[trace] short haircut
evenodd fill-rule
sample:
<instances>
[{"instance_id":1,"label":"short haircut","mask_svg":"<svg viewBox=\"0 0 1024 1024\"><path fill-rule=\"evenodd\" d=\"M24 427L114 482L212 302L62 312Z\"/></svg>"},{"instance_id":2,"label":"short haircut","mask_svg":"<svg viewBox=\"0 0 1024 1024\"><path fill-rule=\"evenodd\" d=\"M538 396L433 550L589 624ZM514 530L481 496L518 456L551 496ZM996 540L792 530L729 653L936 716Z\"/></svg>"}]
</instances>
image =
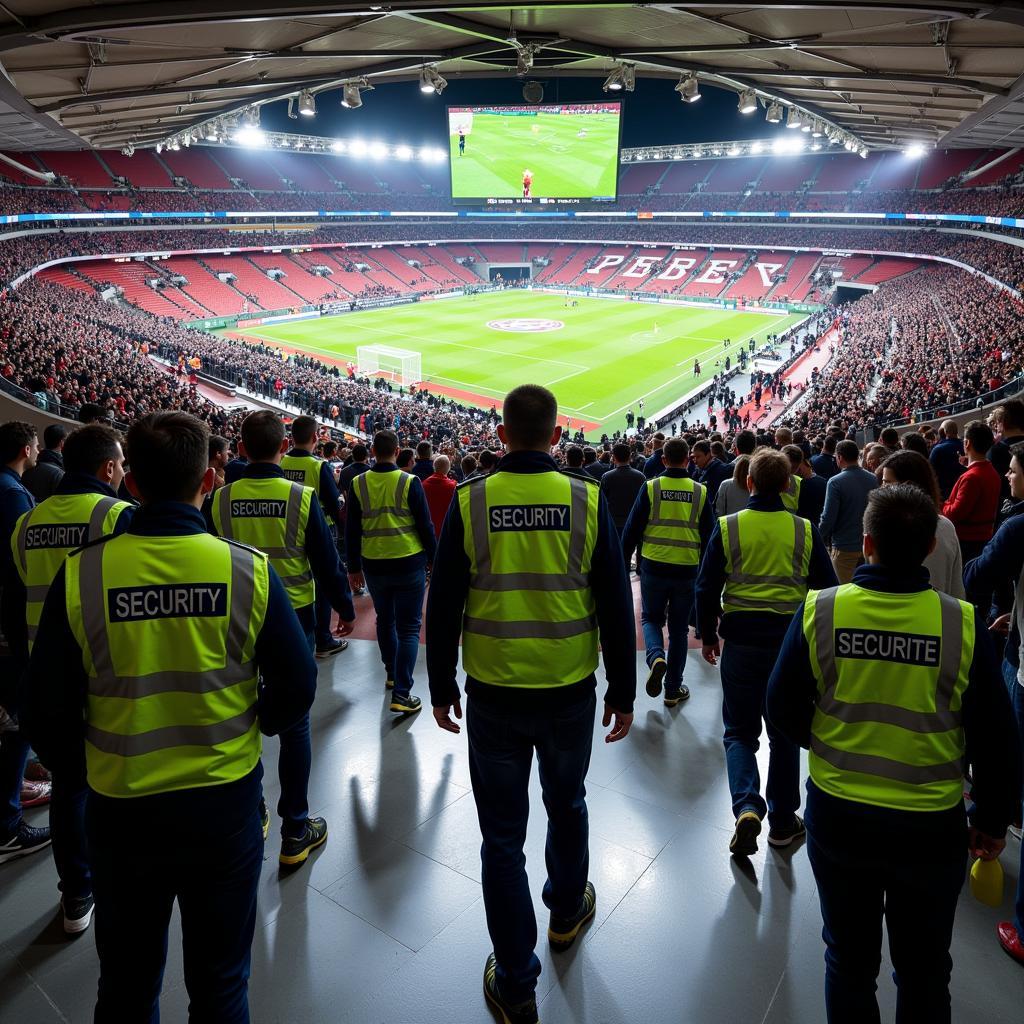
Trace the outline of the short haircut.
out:
<instances>
[{"instance_id":1,"label":"short haircut","mask_svg":"<svg viewBox=\"0 0 1024 1024\"><path fill-rule=\"evenodd\" d=\"M781 449L782 454L786 455L790 462L793 471L799 468L805 459L805 455L802 449L793 443L785 446Z\"/></svg>"},{"instance_id":2,"label":"short haircut","mask_svg":"<svg viewBox=\"0 0 1024 1024\"><path fill-rule=\"evenodd\" d=\"M705 455L710 455L711 449L711 444L706 440L702 439L694 442L691 449L694 453L699 452Z\"/></svg>"},{"instance_id":3,"label":"short haircut","mask_svg":"<svg viewBox=\"0 0 1024 1024\"><path fill-rule=\"evenodd\" d=\"M1002 404L1002 415L1003 435L1024 432L1024 401L1017 399L1012 399ZM1016 428L1011 432L1010 427Z\"/></svg>"},{"instance_id":4,"label":"short haircut","mask_svg":"<svg viewBox=\"0 0 1024 1024\"><path fill-rule=\"evenodd\" d=\"M834 455L837 449L838 439L834 434L829 434L824 438L823 447L824 453Z\"/></svg>"},{"instance_id":5,"label":"short haircut","mask_svg":"<svg viewBox=\"0 0 1024 1024\"><path fill-rule=\"evenodd\" d=\"M872 538L876 556L881 564L890 569L908 571L920 568L928 554L937 529L938 513L932 498L914 484L902 483L891 486L876 488L869 493L863 523L864 533Z\"/></svg>"},{"instance_id":6,"label":"short haircut","mask_svg":"<svg viewBox=\"0 0 1024 1024\"><path fill-rule=\"evenodd\" d=\"M313 417L305 415L301 415L294 420L291 425L291 435L293 440L296 445L307 446L313 442L316 436L317 430L317 423Z\"/></svg>"},{"instance_id":7,"label":"short haircut","mask_svg":"<svg viewBox=\"0 0 1024 1024\"><path fill-rule=\"evenodd\" d=\"M890 449L896 448L899 444L899 435L897 430L892 427L887 427L882 430L879 436L879 441L886 447Z\"/></svg>"},{"instance_id":8,"label":"short haircut","mask_svg":"<svg viewBox=\"0 0 1024 1024\"><path fill-rule=\"evenodd\" d=\"M351 447L351 455L354 462L363 462L368 459L369 453L365 444L357 443Z\"/></svg>"},{"instance_id":9,"label":"short haircut","mask_svg":"<svg viewBox=\"0 0 1024 1024\"><path fill-rule=\"evenodd\" d=\"M31 445L38 436L36 427L32 424L24 421L8 421L0 426L0 461L4 464L13 462L19 458L24 447Z\"/></svg>"},{"instance_id":10,"label":"short haircut","mask_svg":"<svg viewBox=\"0 0 1024 1024\"><path fill-rule=\"evenodd\" d=\"M652 440L657 443L664 442L666 438L665 433L661 431L657 431L653 436Z\"/></svg>"},{"instance_id":11,"label":"short haircut","mask_svg":"<svg viewBox=\"0 0 1024 1024\"><path fill-rule=\"evenodd\" d=\"M483 470L491 470L497 465L498 457L494 452L488 449L485 449L480 452L478 459L479 467Z\"/></svg>"},{"instance_id":12,"label":"short haircut","mask_svg":"<svg viewBox=\"0 0 1024 1024\"><path fill-rule=\"evenodd\" d=\"M751 457L748 472L759 495L780 495L789 485L792 472L789 458L781 452L763 446Z\"/></svg>"},{"instance_id":13,"label":"short haircut","mask_svg":"<svg viewBox=\"0 0 1024 1024\"><path fill-rule=\"evenodd\" d=\"M737 433L734 444L737 454L752 455L756 447L756 435L752 430L744 429Z\"/></svg>"},{"instance_id":14,"label":"short haircut","mask_svg":"<svg viewBox=\"0 0 1024 1024\"><path fill-rule=\"evenodd\" d=\"M399 468L407 468L413 466L415 459L415 452L410 448L400 448L396 462Z\"/></svg>"},{"instance_id":15,"label":"short haircut","mask_svg":"<svg viewBox=\"0 0 1024 1024\"><path fill-rule=\"evenodd\" d=\"M884 470L889 470L898 482L915 485L930 497L937 510L941 510L942 502L938 481L934 470L929 461L924 455L912 450L903 450L890 454L875 471L880 485L883 481Z\"/></svg>"},{"instance_id":16,"label":"short haircut","mask_svg":"<svg viewBox=\"0 0 1024 1024\"><path fill-rule=\"evenodd\" d=\"M101 423L94 423L75 430L67 438L63 452L65 471L94 476L101 466L111 460L116 460L120 454L120 435L113 428Z\"/></svg>"},{"instance_id":17,"label":"short haircut","mask_svg":"<svg viewBox=\"0 0 1024 1024\"><path fill-rule=\"evenodd\" d=\"M838 442L836 446L836 455L841 458L846 462L852 464L856 464L859 454L859 450L856 443L853 440L845 439Z\"/></svg>"},{"instance_id":18,"label":"short haircut","mask_svg":"<svg viewBox=\"0 0 1024 1024\"><path fill-rule=\"evenodd\" d=\"M940 424L940 428L947 439L953 438L957 438L959 433L959 427L957 421L953 420L945 420Z\"/></svg>"},{"instance_id":19,"label":"short haircut","mask_svg":"<svg viewBox=\"0 0 1024 1024\"><path fill-rule=\"evenodd\" d=\"M711 454L717 458L724 461L724 459L726 454L724 444L719 440L713 440L710 446Z\"/></svg>"},{"instance_id":20,"label":"short haircut","mask_svg":"<svg viewBox=\"0 0 1024 1024\"><path fill-rule=\"evenodd\" d=\"M45 429L43 435L44 444L47 449L54 450L58 448L63 440L68 436L68 430L63 424L50 424Z\"/></svg>"},{"instance_id":21,"label":"short haircut","mask_svg":"<svg viewBox=\"0 0 1024 1024\"><path fill-rule=\"evenodd\" d=\"M373 438L372 445L375 455L379 459L389 459L393 457L397 454L399 445L397 434L391 430L382 430L376 432Z\"/></svg>"},{"instance_id":22,"label":"short haircut","mask_svg":"<svg viewBox=\"0 0 1024 1024\"><path fill-rule=\"evenodd\" d=\"M211 461L215 457L224 453L229 447L229 443L227 439L219 435L211 435L208 444L208 457Z\"/></svg>"},{"instance_id":23,"label":"short haircut","mask_svg":"<svg viewBox=\"0 0 1024 1024\"><path fill-rule=\"evenodd\" d=\"M663 448L663 461L674 466L680 466L686 463L689 456L689 446L682 438L673 438L666 441Z\"/></svg>"},{"instance_id":24,"label":"short haircut","mask_svg":"<svg viewBox=\"0 0 1024 1024\"><path fill-rule=\"evenodd\" d=\"M732 480L745 490L747 478L749 474L749 467L751 456L743 454L737 457L734 464Z\"/></svg>"},{"instance_id":25,"label":"short haircut","mask_svg":"<svg viewBox=\"0 0 1024 1024\"><path fill-rule=\"evenodd\" d=\"M1020 467L1024 470L1024 443L1020 443L1013 445L1010 449L1010 453L1011 459L1016 458Z\"/></svg>"},{"instance_id":26,"label":"short haircut","mask_svg":"<svg viewBox=\"0 0 1024 1024\"><path fill-rule=\"evenodd\" d=\"M264 461L273 458L280 450L285 439L285 426L279 415L269 409L250 413L242 422L241 436L248 458L253 461Z\"/></svg>"},{"instance_id":27,"label":"short haircut","mask_svg":"<svg viewBox=\"0 0 1024 1024\"><path fill-rule=\"evenodd\" d=\"M552 392L542 386L524 383L508 393L503 403L502 418L505 431L510 443L518 447L539 449L548 447L557 423L557 401Z\"/></svg>"},{"instance_id":28,"label":"short haircut","mask_svg":"<svg viewBox=\"0 0 1024 1024\"><path fill-rule=\"evenodd\" d=\"M570 445L565 450L565 455L566 465L571 468L582 468L584 456L582 448L576 445Z\"/></svg>"},{"instance_id":29,"label":"short haircut","mask_svg":"<svg viewBox=\"0 0 1024 1024\"><path fill-rule=\"evenodd\" d=\"M903 435L900 440L900 444L902 449L917 453L927 458L929 451L928 442L922 434L910 432Z\"/></svg>"},{"instance_id":30,"label":"short haircut","mask_svg":"<svg viewBox=\"0 0 1024 1024\"><path fill-rule=\"evenodd\" d=\"M107 409L100 405L95 403L83 403L79 409L79 421L84 424L87 424L101 420L111 419L111 415Z\"/></svg>"},{"instance_id":31,"label":"short haircut","mask_svg":"<svg viewBox=\"0 0 1024 1024\"><path fill-rule=\"evenodd\" d=\"M178 411L163 411L150 414L134 422L130 428L126 440L130 461L132 478L140 496L146 502L169 501L191 502L197 494L208 467L208 426L194 415Z\"/></svg>"},{"instance_id":32,"label":"short haircut","mask_svg":"<svg viewBox=\"0 0 1024 1024\"><path fill-rule=\"evenodd\" d=\"M333 440L324 441L323 448L323 453L325 460L336 456L339 447L337 442Z\"/></svg>"},{"instance_id":33,"label":"short haircut","mask_svg":"<svg viewBox=\"0 0 1024 1024\"><path fill-rule=\"evenodd\" d=\"M994 443L994 436L990 427L981 420L972 420L966 426L964 436L965 441L970 443L973 451L979 455L986 455Z\"/></svg>"},{"instance_id":34,"label":"short haircut","mask_svg":"<svg viewBox=\"0 0 1024 1024\"><path fill-rule=\"evenodd\" d=\"M783 447L793 442L793 433L791 429L786 427L780 427L775 430L774 435L776 443Z\"/></svg>"},{"instance_id":35,"label":"short haircut","mask_svg":"<svg viewBox=\"0 0 1024 1024\"><path fill-rule=\"evenodd\" d=\"M431 458L433 452L431 442L426 440L423 440L416 445L416 455L417 459L425 460Z\"/></svg>"},{"instance_id":36,"label":"short haircut","mask_svg":"<svg viewBox=\"0 0 1024 1024\"><path fill-rule=\"evenodd\" d=\"M612 454L614 459L621 463L628 463L631 456L631 450L628 444L621 442L616 442L612 448Z\"/></svg>"},{"instance_id":37,"label":"short haircut","mask_svg":"<svg viewBox=\"0 0 1024 1024\"><path fill-rule=\"evenodd\" d=\"M445 477L449 471L451 466L451 462L448 456L444 455L438 455L433 460L433 468L435 473Z\"/></svg>"},{"instance_id":38,"label":"short haircut","mask_svg":"<svg viewBox=\"0 0 1024 1024\"><path fill-rule=\"evenodd\" d=\"M583 449L584 465L591 465L597 462L597 453L592 447L588 446Z\"/></svg>"},{"instance_id":39,"label":"short haircut","mask_svg":"<svg viewBox=\"0 0 1024 1024\"><path fill-rule=\"evenodd\" d=\"M477 470L477 461L475 457L471 455L465 455L461 460L460 466L464 476L468 476Z\"/></svg>"}]
</instances>

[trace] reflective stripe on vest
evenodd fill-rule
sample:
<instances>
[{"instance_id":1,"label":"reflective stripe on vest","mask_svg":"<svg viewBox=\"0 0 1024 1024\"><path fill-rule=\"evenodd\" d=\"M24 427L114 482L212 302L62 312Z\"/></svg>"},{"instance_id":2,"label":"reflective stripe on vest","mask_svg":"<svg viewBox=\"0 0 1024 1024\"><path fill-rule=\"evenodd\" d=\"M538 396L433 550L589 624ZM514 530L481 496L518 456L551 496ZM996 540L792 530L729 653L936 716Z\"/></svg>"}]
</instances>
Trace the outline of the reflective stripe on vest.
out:
<instances>
[{"instance_id":1,"label":"reflective stripe on vest","mask_svg":"<svg viewBox=\"0 0 1024 1024\"><path fill-rule=\"evenodd\" d=\"M112 533L122 512L130 503L98 492L72 495L52 495L20 518L12 536L12 550L16 569L26 590L26 629L29 652L34 644L46 597L53 580L70 551Z\"/></svg>"},{"instance_id":2,"label":"reflective stripe on vest","mask_svg":"<svg viewBox=\"0 0 1024 1024\"><path fill-rule=\"evenodd\" d=\"M808 595L803 624L818 685L817 706L812 723L809 763L811 777L822 790L839 797L897 809L922 811L947 809L961 801L964 764L961 701L973 659L974 611L970 605L932 590L908 594L881 593L849 584Z\"/></svg>"},{"instance_id":3,"label":"reflective stripe on vest","mask_svg":"<svg viewBox=\"0 0 1024 1024\"><path fill-rule=\"evenodd\" d=\"M590 562L597 533L598 489L582 480L553 471L536 474L497 473L471 481L457 491L463 524L465 549L470 560L470 581L463 626L463 667L472 678L494 685L541 688L569 685L587 677L597 668L597 625L593 595L589 586Z\"/></svg>"},{"instance_id":4,"label":"reflective stripe on vest","mask_svg":"<svg viewBox=\"0 0 1024 1024\"><path fill-rule=\"evenodd\" d=\"M789 484L786 489L780 496L784 506L790 512L796 513L799 505L799 500L802 482L802 478L791 475Z\"/></svg>"},{"instance_id":5,"label":"reflective stripe on vest","mask_svg":"<svg viewBox=\"0 0 1024 1024\"><path fill-rule=\"evenodd\" d=\"M723 612L751 611L793 615L806 593L812 543L810 522L789 512L764 512L747 509L718 520L725 549L727 574L723 597Z\"/></svg>"},{"instance_id":6,"label":"reflective stripe on vest","mask_svg":"<svg viewBox=\"0 0 1024 1024\"><path fill-rule=\"evenodd\" d=\"M362 523L362 538L361 553L364 558L377 559L393 559L418 554L424 550L408 499L413 477L401 471L377 472L370 471L359 475L351 482L359 498Z\"/></svg>"},{"instance_id":7,"label":"reflective stripe on vest","mask_svg":"<svg viewBox=\"0 0 1024 1024\"><path fill-rule=\"evenodd\" d=\"M642 554L643 558L669 564L696 566L699 562L700 548L699 520L708 494L705 487L689 478L661 476L646 482L651 515L644 529ZM689 500L672 500L666 496L673 493L688 496Z\"/></svg>"},{"instance_id":8,"label":"reflective stripe on vest","mask_svg":"<svg viewBox=\"0 0 1024 1024\"><path fill-rule=\"evenodd\" d=\"M306 532L314 493L311 488L278 477L258 478L245 477L221 488L214 495L212 511L215 527L221 536L250 545L266 554L285 587L293 607L297 609L311 605L315 599L314 580L306 552ZM232 516L232 501L252 502L252 514ZM266 503L270 508L263 509L260 503Z\"/></svg>"},{"instance_id":9,"label":"reflective stripe on vest","mask_svg":"<svg viewBox=\"0 0 1024 1024\"><path fill-rule=\"evenodd\" d=\"M81 649L88 679L86 761L89 787L112 797L140 796L233 781L251 772L259 758L261 746L256 714L258 670L254 660L255 641L265 617L269 587L267 559L256 551L202 534L174 537L149 537L127 534L76 553L67 560L67 608L69 624Z\"/></svg>"}]
</instances>

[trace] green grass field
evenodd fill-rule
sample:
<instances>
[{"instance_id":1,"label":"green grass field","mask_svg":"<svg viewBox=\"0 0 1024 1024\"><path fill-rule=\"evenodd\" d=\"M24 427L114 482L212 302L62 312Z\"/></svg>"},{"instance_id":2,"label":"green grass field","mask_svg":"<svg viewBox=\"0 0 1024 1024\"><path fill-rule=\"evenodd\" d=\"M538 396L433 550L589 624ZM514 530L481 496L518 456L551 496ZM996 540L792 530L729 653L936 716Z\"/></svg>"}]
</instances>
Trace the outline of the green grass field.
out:
<instances>
[{"instance_id":1,"label":"green grass field","mask_svg":"<svg viewBox=\"0 0 1024 1024\"><path fill-rule=\"evenodd\" d=\"M381 344L420 352L425 381L478 395L480 405L488 406L518 384L529 382L549 386L558 398L562 415L611 430L624 427L624 413L642 397L648 416L697 386L692 374L694 358L700 359L705 382L715 371L714 362L729 353L735 363L741 345L753 336L759 341L803 319L798 315L782 316L582 298L577 308L566 308L560 295L512 290L247 329L245 334L335 360L355 362L359 345ZM487 326L489 322L512 319L558 320L564 327L538 332L514 333ZM723 351L722 340L730 337L732 346Z\"/></svg>"},{"instance_id":2,"label":"green grass field","mask_svg":"<svg viewBox=\"0 0 1024 1024\"><path fill-rule=\"evenodd\" d=\"M522 197L522 173L527 167L534 172L532 192L534 198L583 198L615 196L618 165L619 118L613 114L538 114L531 116L474 113L464 155L459 155L458 136L454 131L450 139L453 194L455 198L503 198ZM577 136L581 129L585 131L585 138Z\"/></svg>"}]
</instances>

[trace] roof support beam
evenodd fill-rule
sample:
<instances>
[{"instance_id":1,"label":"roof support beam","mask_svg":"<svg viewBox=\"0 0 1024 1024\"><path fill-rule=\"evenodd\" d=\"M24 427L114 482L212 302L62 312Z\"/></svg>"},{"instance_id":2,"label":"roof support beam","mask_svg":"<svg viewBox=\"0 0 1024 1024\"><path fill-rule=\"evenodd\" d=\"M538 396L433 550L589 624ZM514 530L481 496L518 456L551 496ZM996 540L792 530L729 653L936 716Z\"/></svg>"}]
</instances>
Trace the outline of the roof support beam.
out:
<instances>
[{"instance_id":1,"label":"roof support beam","mask_svg":"<svg viewBox=\"0 0 1024 1024\"><path fill-rule=\"evenodd\" d=\"M941 141L943 146L948 146L956 142L984 123L1012 105L1024 99L1024 75L1022 75L1006 90L986 102L976 111L968 115L956 126L944 135Z\"/></svg>"}]
</instances>

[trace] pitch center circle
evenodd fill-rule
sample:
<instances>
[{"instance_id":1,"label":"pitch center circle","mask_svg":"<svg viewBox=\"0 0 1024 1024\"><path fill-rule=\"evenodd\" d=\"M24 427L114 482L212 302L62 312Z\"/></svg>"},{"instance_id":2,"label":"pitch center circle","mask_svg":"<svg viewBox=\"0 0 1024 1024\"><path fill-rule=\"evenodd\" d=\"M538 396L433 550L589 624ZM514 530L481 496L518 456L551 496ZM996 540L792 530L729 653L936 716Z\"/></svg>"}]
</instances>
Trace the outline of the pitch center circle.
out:
<instances>
[{"instance_id":1,"label":"pitch center circle","mask_svg":"<svg viewBox=\"0 0 1024 1024\"><path fill-rule=\"evenodd\" d=\"M565 326L563 321L553 319L531 318L509 318L489 321L485 325L494 330L516 333L539 333L559 330Z\"/></svg>"}]
</instances>

